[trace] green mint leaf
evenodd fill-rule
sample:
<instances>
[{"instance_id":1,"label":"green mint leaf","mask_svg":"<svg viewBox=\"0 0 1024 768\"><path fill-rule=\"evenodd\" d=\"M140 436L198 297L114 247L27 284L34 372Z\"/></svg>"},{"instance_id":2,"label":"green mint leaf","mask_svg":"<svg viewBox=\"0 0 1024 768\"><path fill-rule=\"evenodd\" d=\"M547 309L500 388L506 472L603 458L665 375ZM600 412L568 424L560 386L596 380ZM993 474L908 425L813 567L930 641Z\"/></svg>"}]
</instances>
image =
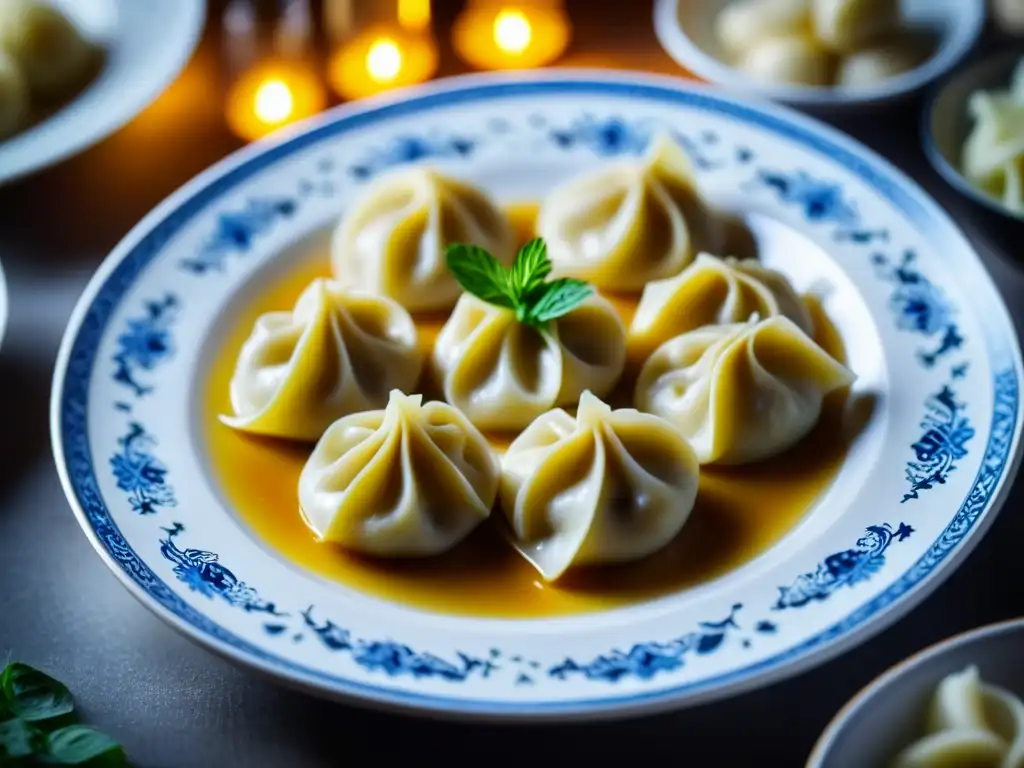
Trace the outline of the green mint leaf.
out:
<instances>
[{"instance_id":1,"label":"green mint leaf","mask_svg":"<svg viewBox=\"0 0 1024 768\"><path fill-rule=\"evenodd\" d=\"M9 760L13 760L17 758L30 757L45 750L46 737L44 733L26 721L17 718L14 718L0 722L0 764L4 764Z\"/></svg>"},{"instance_id":2,"label":"green mint leaf","mask_svg":"<svg viewBox=\"0 0 1024 768\"><path fill-rule=\"evenodd\" d=\"M467 292L486 302L514 310L516 303L509 284L509 276L503 265L485 250L473 245L456 243L447 246L446 259L448 269L461 287Z\"/></svg>"},{"instance_id":3,"label":"green mint leaf","mask_svg":"<svg viewBox=\"0 0 1024 768\"><path fill-rule=\"evenodd\" d=\"M552 264L547 255L547 249L544 240L540 238L535 238L522 247L517 254L510 271L509 280L512 292L518 303L526 303L542 284L552 270Z\"/></svg>"},{"instance_id":4,"label":"green mint leaf","mask_svg":"<svg viewBox=\"0 0 1024 768\"><path fill-rule=\"evenodd\" d=\"M30 722L42 721L67 715L74 711L74 703L70 691L61 683L42 672L22 663L13 663L8 665L0 676L0 689L5 699L8 710L17 717Z\"/></svg>"},{"instance_id":5,"label":"green mint leaf","mask_svg":"<svg viewBox=\"0 0 1024 768\"><path fill-rule=\"evenodd\" d=\"M122 766L127 764L126 757L123 748L109 736L87 726L76 724L59 729L46 736L46 762L59 765Z\"/></svg>"},{"instance_id":6,"label":"green mint leaf","mask_svg":"<svg viewBox=\"0 0 1024 768\"><path fill-rule=\"evenodd\" d=\"M525 318L524 322L537 327L542 327L550 321L566 315L589 297L593 291L593 287L583 281L571 278L562 278L545 284L543 293L538 294L535 302L530 306Z\"/></svg>"}]
</instances>

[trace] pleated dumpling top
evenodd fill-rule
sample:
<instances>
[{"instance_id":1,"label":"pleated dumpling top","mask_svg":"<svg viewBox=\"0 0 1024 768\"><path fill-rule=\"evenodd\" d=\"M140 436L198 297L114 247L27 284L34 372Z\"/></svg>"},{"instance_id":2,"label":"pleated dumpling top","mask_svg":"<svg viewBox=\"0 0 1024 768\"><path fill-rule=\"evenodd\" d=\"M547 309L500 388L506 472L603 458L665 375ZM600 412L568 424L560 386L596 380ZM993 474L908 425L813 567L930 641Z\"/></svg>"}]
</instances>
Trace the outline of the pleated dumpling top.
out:
<instances>
[{"instance_id":1,"label":"pleated dumpling top","mask_svg":"<svg viewBox=\"0 0 1024 768\"><path fill-rule=\"evenodd\" d=\"M628 339L630 348L635 354L646 356L663 343L678 335L707 325L732 324L746 321L755 313L764 318L780 315L788 316L805 334L814 335L814 323L809 311L786 277L754 260L719 259L702 252L693 263L677 276L649 283L645 288L630 327Z\"/></svg>"},{"instance_id":2,"label":"pleated dumpling top","mask_svg":"<svg viewBox=\"0 0 1024 768\"><path fill-rule=\"evenodd\" d=\"M340 222L333 235L332 262L334 275L341 285L388 296L412 311L442 310L453 307L461 291L445 265L445 248L451 242L469 243L485 249L507 266L514 254L514 237L511 226L503 213L485 192L469 184L423 167L414 167L389 173L373 183Z\"/></svg>"},{"instance_id":3,"label":"pleated dumpling top","mask_svg":"<svg viewBox=\"0 0 1024 768\"><path fill-rule=\"evenodd\" d=\"M315 448L299 477L299 501L307 522L323 541L335 542L348 549L381 557L418 557L438 554L452 548L489 515L498 493L499 465L483 435L456 409L440 401L423 404L421 395L407 395L393 390L386 409L345 416L330 427Z\"/></svg>"},{"instance_id":4,"label":"pleated dumpling top","mask_svg":"<svg viewBox=\"0 0 1024 768\"><path fill-rule=\"evenodd\" d=\"M590 392L583 392L575 418L559 408L541 415L511 444L502 460L501 505L514 533L516 547L546 580L556 580L572 566L632 561L645 557L663 547L678 534L692 511L697 496L699 468L695 454L680 431L662 419L630 409L613 410Z\"/></svg>"},{"instance_id":5,"label":"pleated dumpling top","mask_svg":"<svg viewBox=\"0 0 1024 768\"><path fill-rule=\"evenodd\" d=\"M954 768L961 766L976 768L1019 768L1024 765L1024 704L1019 697L1005 689L983 682L976 666L970 666L961 671L948 675L939 684L930 704L924 735L901 752L892 763L893 768Z\"/></svg>"},{"instance_id":6,"label":"pleated dumpling top","mask_svg":"<svg viewBox=\"0 0 1024 768\"><path fill-rule=\"evenodd\" d=\"M781 315L739 324L708 326L676 336L659 347L644 364L636 384L635 403L640 410L661 416L678 427L691 443L701 463L742 464L765 460L793 446L813 428L820 417L825 396L853 383L855 375L821 348L789 318Z\"/></svg>"},{"instance_id":7,"label":"pleated dumpling top","mask_svg":"<svg viewBox=\"0 0 1024 768\"><path fill-rule=\"evenodd\" d=\"M266 313L257 319L252 333L242 347L230 387L233 416L221 416L223 422L242 431L296 440L317 441L332 422L345 415L384 406L391 388L415 388L424 362L413 319L398 303L383 297L348 291L328 279L316 279L304 290L292 311Z\"/></svg>"},{"instance_id":8,"label":"pleated dumpling top","mask_svg":"<svg viewBox=\"0 0 1024 768\"><path fill-rule=\"evenodd\" d=\"M514 310L488 303L468 293L463 295L436 340L432 363L446 400L463 411L480 429L515 430L525 427L537 416L553 407L574 404L584 390L589 389L603 397L610 392L622 374L626 356L626 334L624 324L612 305L598 294L592 294L576 308L540 329L519 322Z\"/></svg>"},{"instance_id":9,"label":"pleated dumpling top","mask_svg":"<svg viewBox=\"0 0 1024 768\"><path fill-rule=\"evenodd\" d=\"M581 278L600 288L618 291L640 291L647 282L675 275L688 265L700 250L717 251L724 237L723 225L707 207L701 198L688 156L680 146L665 134L653 139L646 155L638 160L612 163L594 172L572 180L552 191L543 201L538 217L538 234L546 241L556 274Z\"/></svg>"}]
</instances>

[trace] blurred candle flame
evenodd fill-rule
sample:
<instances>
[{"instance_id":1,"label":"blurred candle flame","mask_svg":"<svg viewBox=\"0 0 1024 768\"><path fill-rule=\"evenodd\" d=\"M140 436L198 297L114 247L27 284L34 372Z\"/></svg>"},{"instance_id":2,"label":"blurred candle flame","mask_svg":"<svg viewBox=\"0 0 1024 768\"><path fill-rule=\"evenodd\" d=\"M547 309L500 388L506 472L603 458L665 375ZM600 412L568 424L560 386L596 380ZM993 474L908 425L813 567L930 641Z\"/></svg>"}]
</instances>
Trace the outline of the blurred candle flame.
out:
<instances>
[{"instance_id":1,"label":"blurred candle flame","mask_svg":"<svg viewBox=\"0 0 1024 768\"><path fill-rule=\"evenodd\" d=\"M564 52L571 36L571 26L561 0L521 0L517 3L504 0L471 0L455 22L452 33L453 46L461 58L477 68L488 69L526 68L542 66L555 60Z\"/></svg>"},{"instance_id":2,"label":"blurred candle flame","mask_svg":"<svg viewBox=\"0 0 1024 768\"><path fill-rule=\"evenodd\" d=\"M394 80L401 71L403 62L403 55L396 42L389 38L381 38L370 45L366 58L366 66L367 72L371 79L380 83L387 83Z\"/></svg>"},{"instance_id":3,"label":"blurred candle flame","mask_svg":"<svg viewBox=\"0 0 1024 768\"><path fill-rule=\"evenodd\" d=\"M532 40L532 29L529 21L521 11L506 9L497 14L494 21L493 32L495 43L503 50L510 53L518 54L525 50Z\"/></svg>"}]
</instances>

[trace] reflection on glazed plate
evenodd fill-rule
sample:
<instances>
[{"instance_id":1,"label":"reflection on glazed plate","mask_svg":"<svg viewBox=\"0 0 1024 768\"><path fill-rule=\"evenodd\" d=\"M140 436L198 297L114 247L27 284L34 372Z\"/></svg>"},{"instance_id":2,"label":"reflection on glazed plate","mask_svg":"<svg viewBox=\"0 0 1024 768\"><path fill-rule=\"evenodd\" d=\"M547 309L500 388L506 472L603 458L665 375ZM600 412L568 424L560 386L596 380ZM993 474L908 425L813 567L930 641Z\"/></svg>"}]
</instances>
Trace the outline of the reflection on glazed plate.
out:
<instances>
[{"instance_id":1,"label":"reflection on glazed plate","mask_svg":"<svg viewBox=\"0 0 1024 768\"><path fill-rule=\"evenodd\" d=\"M1017 338L998 294L969 244L937 206L898 171L847 137L783 109L752 105L667 78L567 71L460 78L330 112L276 142L249 147L202 174L151 213L112 253L86 291L68 327L55 373L51 418L57 466L78 518L104 560L143 603L185 634L228 657L312 692L384 707L493 718L618 716L701 702L775 681L851 647L907 611L959 563L992 520L1017 465L1021 368ZM687 148L709 200L746 216L766 262L786 272L798 289L818 297L846 344L849 365L859 376L850 401L868 405L866 420L838 478L805 520L768 552L714 582L648 603L599 613L540 620L478 619L437 615L377 600L312 576L275 557L249 534L213 484L204 451L198 389L228 306L267 274L274 258L329 226L370 180L396 165L426 162L482 185L503 201L538 199L558 179L643 150L654 132L667 129Z\"/></svg>"},{"instance_id":2,"label":"reflection on glazed plate","mask_svg":"<svg viewBox=\"0 0 1024 768\"><path fill-rule=\"evenodd\" d=\"M199 40L206 17L206 0L54 0L90 39L104 50L104 66L82 92L44 119L0 143L0 185L59 161L96 143L125 124L152 102L175 78L187 62Z\"/></svg>"}]
</instances>

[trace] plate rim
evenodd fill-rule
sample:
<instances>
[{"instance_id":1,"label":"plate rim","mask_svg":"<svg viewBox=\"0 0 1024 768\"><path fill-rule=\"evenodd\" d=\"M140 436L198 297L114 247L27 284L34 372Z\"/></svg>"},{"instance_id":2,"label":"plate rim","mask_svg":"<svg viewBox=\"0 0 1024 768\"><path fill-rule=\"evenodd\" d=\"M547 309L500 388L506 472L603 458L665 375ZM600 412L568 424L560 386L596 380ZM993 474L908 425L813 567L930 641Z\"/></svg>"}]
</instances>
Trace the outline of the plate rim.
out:
<instances>
[{"instance_id":1,"label":"plate rim","mask_svg":"<svg viewBox=\"0 0 1024 768\"><path fill-rule=\"evenodd\" d=\"M71 139L54 151L37 153L34 161L20 161L16 154L8 171L0 172L0 186L8 185L65 161L91 148L124 127L161 96L182 72L197 48L206 24L207 0L159 0L163 2L170 2L171 6L187 16L186 28L188 33L182 37L172 64L160 76L154 78L153 85L122 109L113 111L112 116L100 121L94 130L74 134ZM115 0L118 10L134 0ZM0 140L0 151L4 144Z\"/></svg>"},{"instance_id":2,"label":"plate rim","mask_svg":"<svg viewBox=\"0 0 1024 768\"><path fill-rule=\"evenodd\" d=\"M944 557L912 586L888 598L903 576L898 574L881 594L856 607L845 617L819 633L758 662L702 680L652 692L560 702L515 702L462 698L391 689L321 672L261 650L249 653L196 627L157 600L116 561L100 540L80 500L65 456L62 406L72 352L88 312L112 273L158 224L213 183L260 158L330 126L393 105L497 86L582 83L592 88L612 83L659 91L664 98L682 95L698 96L780 122L865 160L913 198L929 217L941 221L959 238L961 247L974 255L981 280L997 299L998 324L1007 339L1018 391L1024 381L1024 367L1015 326L992 278L973 245L940 206L919 185L882 156L834 128L783 106L748 100L670 76L592 69L558 69L545 71L480 73L445 79L334 108L230 154L182 185L141 219L105 258L81 295L68 322L56 360L51 391L50 428L56 468L69 504L94 548L126 588L153 613L203 647L291 686L324 697L355 704L437 717L498 721L537 721L621 718L707 703L794 676L839 655L881 631L918 604L946 579L979 543L1004 502L1021 461L1023 409L1015 408L1012 436L1003 470L986 506L965 535ZM877 601L882 604L853 622L851 627L829 643L828 634Z\"/></svg>"}]
</instances>

